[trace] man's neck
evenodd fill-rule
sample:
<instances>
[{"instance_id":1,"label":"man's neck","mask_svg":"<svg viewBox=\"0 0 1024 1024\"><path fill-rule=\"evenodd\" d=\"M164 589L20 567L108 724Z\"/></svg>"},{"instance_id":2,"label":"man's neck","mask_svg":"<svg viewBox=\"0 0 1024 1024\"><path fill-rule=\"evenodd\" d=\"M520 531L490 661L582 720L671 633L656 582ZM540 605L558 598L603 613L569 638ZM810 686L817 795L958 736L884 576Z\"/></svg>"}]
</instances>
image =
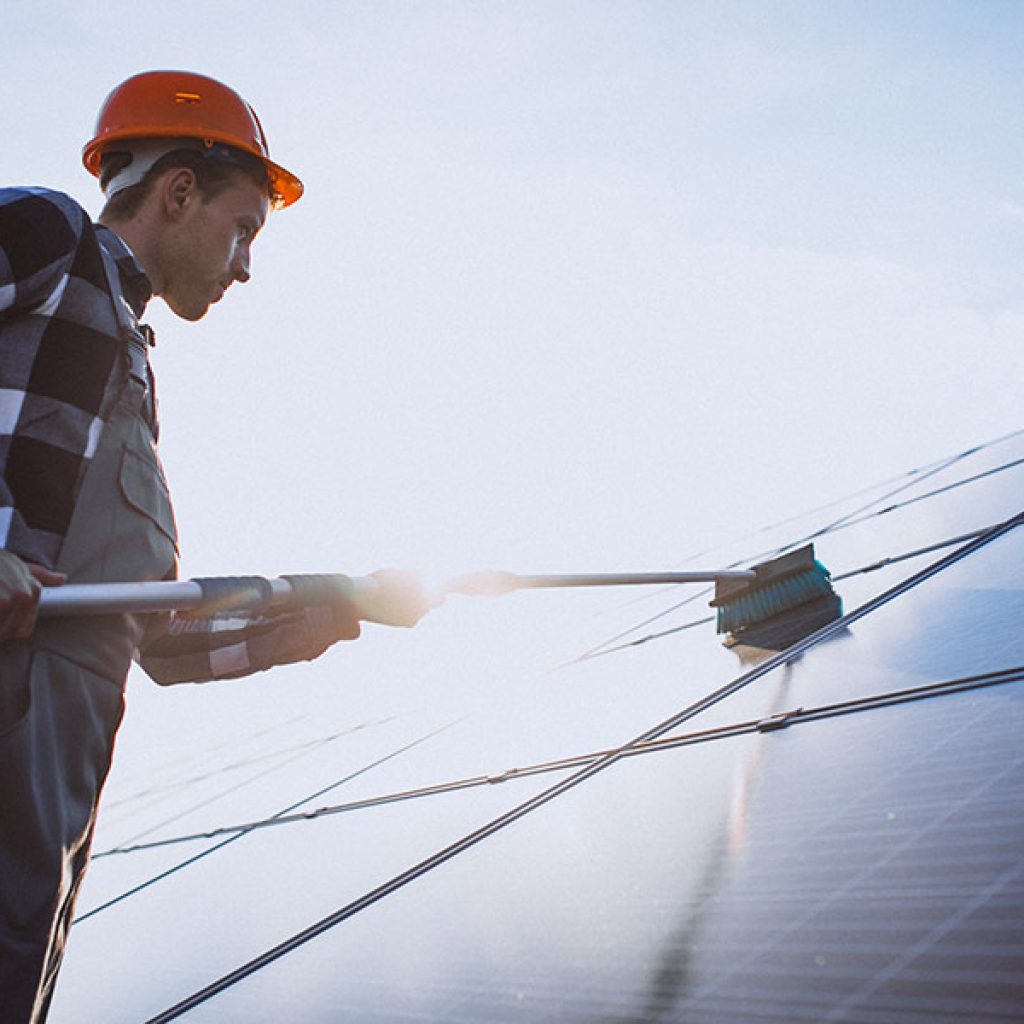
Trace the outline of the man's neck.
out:
<instances>
[{"instance_id":1,"label":"man's neck","mask_svg":"<svg viewBox=\"0 0 1024 1024\"><path fill-rule=\"evenodd\" d=\"M129 250L135 259L146 273L155 294L159 294L160 282L156 272L158 264L153 257L150 241L150 234L145 225L139 219L127 220L118 220L101 215L98 222L115 233Z\"/></svg>"}]
</instances>

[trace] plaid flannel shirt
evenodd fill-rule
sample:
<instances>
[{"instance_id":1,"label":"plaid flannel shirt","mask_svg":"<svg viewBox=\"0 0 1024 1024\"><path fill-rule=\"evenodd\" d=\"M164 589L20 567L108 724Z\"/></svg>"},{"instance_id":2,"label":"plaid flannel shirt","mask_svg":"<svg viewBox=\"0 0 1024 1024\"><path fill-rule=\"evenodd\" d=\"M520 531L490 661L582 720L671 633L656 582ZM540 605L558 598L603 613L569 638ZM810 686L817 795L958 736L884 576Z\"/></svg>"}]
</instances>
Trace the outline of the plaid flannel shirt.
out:
<instances>
[{"instance_id":1,"label":"plaid flannel shirt","mask_svg":"<svg viewBox=\"0 0 1024 1024\"><path fill-rule=\"evenodd\" d=\"M67 195L39 188L0 188L0 546L32 562L55 568L83 478L110 411L108 383L118 368L122 342L103 263L104 248L117 264L123 298L139 317L152 294L148 278L124 243L108 228L93 223L79 204ZM158 682L167 683L236 677L284 663L316 657L334 641L359 636L359 620L351 607L318 608L272 616L221 618L154 617L139 656L144 669Z\"/></svg>"}]
</instances>

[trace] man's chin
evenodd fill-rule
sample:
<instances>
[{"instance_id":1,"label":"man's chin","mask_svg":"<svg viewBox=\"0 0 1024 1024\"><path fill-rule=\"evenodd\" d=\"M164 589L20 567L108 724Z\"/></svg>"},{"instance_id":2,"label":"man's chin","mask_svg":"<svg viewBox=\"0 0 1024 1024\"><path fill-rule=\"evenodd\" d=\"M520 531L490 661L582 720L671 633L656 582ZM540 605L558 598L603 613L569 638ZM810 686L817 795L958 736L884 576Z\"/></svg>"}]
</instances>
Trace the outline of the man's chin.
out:
<instances>
[{"instance_id":1,"label":"man's chin","mask_svg":"<svg viewBox=\"0 0 1024 1024\"><path fill-rule=\"evenodd\" d=\"M176 316L190 322L194 322L203 318L208 311L211 304L209 301L195 301L181 300L165 295L164 300L167 305Z\"/></svg>"}]
</instances>

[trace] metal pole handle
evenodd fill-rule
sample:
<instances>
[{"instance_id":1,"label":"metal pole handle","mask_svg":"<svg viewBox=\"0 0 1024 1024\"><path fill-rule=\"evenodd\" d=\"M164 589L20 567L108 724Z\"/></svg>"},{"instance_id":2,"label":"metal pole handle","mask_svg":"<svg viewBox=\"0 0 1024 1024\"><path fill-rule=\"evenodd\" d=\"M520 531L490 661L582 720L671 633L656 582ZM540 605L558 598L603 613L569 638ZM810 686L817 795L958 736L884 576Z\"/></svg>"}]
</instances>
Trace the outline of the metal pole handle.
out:
<instances>
[{"instance_id":1,"label":"metal pole handle","mask_svg":"<svg viewBox=\"0 0 1024 1024\"><path fill-rule=\"evenodd\" d=\"M379 586L373 578L337 575L278 578L248 577L114 583L82 583L43 588L39 604L40 617L179 611L193 611L208 605L216 611L273 610L305 603L329 603L332 594L346 597L358 605L371 599ZM520 574L484 569L448 581L442 592L476 596L498 596L522 589L534 589L701 583L752 580L756 574L751 570L575 574ZM289 580L308 581L305 586L296 586Z\"/></svg>"},{"instance_id":2,"label":"metal pole handle","mask_svg":"<svg viewBox=\"0 0 1024 1024\"><path fill-rule=\"evenodd\" d=\"M755 579L753 570L681 571L624 573L572 574L519 574L503 571L485 570L468 574L449 581L444 588L446 592L477 596L497 596L522 589L704 583L732 580L737 581Z\"/></svg>"},{"instance_id":3,"label":"metal pole handle","mask_svg":"<svg viewBox=\"0 0 1024 1024\"><path fill-rule=\"evenodd\" d=\"M170 611L193 611L209 604L216 611L271 610L307 603L329 603L334 595L357 601L374 590L376 583L371 579L335 575L292 577L300 586L296 586L286 578L232 577L170 581L110 583L75 583L43 588L39 604L39 617L73 616Z\"/></svg>"}]
</instances>

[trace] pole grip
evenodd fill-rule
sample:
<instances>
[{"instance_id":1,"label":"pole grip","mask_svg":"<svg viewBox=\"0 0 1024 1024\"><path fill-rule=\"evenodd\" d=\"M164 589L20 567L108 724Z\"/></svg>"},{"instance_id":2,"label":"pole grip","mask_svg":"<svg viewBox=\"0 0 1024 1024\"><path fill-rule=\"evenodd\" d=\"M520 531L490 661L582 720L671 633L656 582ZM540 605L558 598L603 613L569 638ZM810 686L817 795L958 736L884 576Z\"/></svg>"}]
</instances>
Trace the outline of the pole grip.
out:
<instances>
[{"instance_id":1,"label":"pole grip","mask_svg":"<svg viewBox=\"0 0 1024 1024\"><path fill-rule=\"evenodd\" d=\"M43 587L39 603L39 616L44 618L109 614L177 611L213 615L229 612L275 610L319 604L328 604L338 596L349 598L358 589L357 580L338 574L267 579L263 577L215 577L186 580L112 583L71 583L53 587Z\"/></svg>"}]
</instances>

